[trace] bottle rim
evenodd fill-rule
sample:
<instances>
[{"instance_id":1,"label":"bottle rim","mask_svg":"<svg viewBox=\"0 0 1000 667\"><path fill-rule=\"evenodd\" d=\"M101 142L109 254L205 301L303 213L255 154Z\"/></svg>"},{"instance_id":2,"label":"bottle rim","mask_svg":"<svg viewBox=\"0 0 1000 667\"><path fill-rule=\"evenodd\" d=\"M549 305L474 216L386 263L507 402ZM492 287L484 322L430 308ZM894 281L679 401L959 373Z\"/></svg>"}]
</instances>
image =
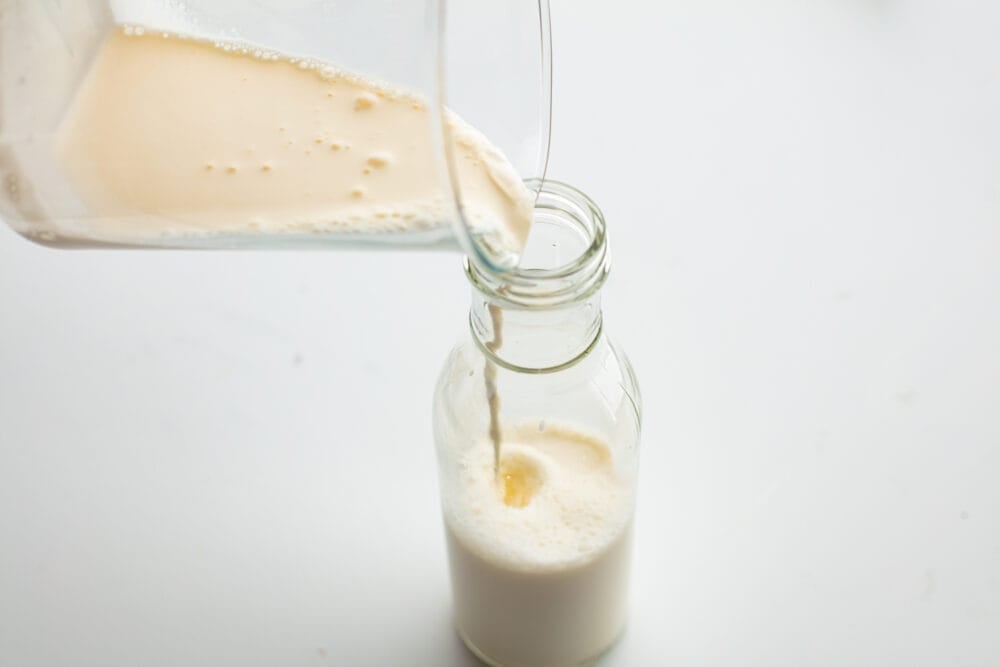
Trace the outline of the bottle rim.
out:
<instances>
[{"instance_id":1,"label":"bottle rim","mask_svg":"<svg viewBox=\"0 0 1000 667\"><path fill-rule=\"evenodd\" d=\"M493 270L469 257L465 258L464 265L467 276L473 286L499 306L525 309L558 307L580 302L590 297L602 287L610 270L605 218L596 203L587 195L575 187L559 181L533 179L526 181L528 187L538 192L533 218L533 227L541 223L560 226L584 239L586 246L570 261L551 267L528 268L518 267L502 271ZM529 247L532 241L529 235Z\"/></svg>"}]
</instances>

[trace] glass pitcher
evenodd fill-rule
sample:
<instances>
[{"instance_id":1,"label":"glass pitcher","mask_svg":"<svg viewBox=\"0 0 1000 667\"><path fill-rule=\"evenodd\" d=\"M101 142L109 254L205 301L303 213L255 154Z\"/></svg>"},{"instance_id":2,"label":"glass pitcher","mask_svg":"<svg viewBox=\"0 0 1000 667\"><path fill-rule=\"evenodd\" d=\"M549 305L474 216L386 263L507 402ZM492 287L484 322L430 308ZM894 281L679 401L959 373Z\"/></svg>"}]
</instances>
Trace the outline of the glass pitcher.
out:
<instances>
[{"instance_id":1,"label":"glass pitcher","mask_svg":"<svg viewBox=\"0 0 1000 667\"><path fill-rule=\"evenodd\" d=\"M189 248L450 247L464 251L489 269L504 270L516 264L536 195L526 179L544 177L548 154L551 67L548 0L340 0L11 0L0 3L0 215L21 236L54 247Z\"/></svg>"}]
</instances>

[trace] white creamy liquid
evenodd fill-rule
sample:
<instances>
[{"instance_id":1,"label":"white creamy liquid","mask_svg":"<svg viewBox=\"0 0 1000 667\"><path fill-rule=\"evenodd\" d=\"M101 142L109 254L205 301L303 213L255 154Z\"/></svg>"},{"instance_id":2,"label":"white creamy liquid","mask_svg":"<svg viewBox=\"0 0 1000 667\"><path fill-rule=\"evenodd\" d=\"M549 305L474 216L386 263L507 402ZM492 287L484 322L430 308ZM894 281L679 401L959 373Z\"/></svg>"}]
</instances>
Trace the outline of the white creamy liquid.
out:
<instances>
[{"instance_id":1,"label":"white creamy liquid","mask_svg":"<svg viewBox=\"0 0 1000 667\"><path fill-rule=\"evenodd\" d=\"M488 440L466 449L459 463L459 488L443 501L457 624L464 640L491 663L524 667L560 667L578 664L606 650L622 630L625 621L631 537L632 485L617 474L608 444L564 427L549 425L543 430L534 425L504 429L499 476L495 475L492 443Z\"/></svg>"},{"instance_id":2,"label":"white creamy liquid","mask_svg":"<svg viewBox=\"0 0 1000 667\"><path fill-rule=\"evenodd\" d=\"M89 211L80 220L70 221L74 237L119 243L149 243L163 238L216 235L397 233L447 227L451 214L450 195L440 182L435 161L440 150L432 138L429 111L423 98L374 83L326 64L289 57L250 46L221 44L135 27L119 27L106 39L58 130L56 150L63 169ZM533 199L507 160L481 134L449 112L447 122L467 219L476 229L490 233L501 247L518 250L523 246L530 223Z\"/></svg>"}]
</instances>

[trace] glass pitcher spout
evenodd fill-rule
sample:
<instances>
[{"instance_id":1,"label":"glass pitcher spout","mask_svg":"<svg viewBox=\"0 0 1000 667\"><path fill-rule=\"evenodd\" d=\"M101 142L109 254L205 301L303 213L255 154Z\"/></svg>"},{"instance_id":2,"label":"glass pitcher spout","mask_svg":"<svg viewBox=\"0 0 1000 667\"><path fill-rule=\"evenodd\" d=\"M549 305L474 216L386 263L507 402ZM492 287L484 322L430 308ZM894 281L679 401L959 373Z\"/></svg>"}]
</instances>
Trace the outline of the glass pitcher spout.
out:
<instances>
[{"instance_id":1,"label":"glass pitcher spout","mask_svg":"<svg viewBox=\"0 0 1000 667\"><path fill-rule=\"evenodd\" d=\"M548 153L551 70L548 0L491 3L480 0L428 0L420 4L391 0L244 2L236 0L88 0L73 3L15 0L0 5L0 216L22 236L54 247L256 249L273 248L446 248L462 250L490 269L513 267L526 240L536 193L527 180L544 176Z\"/></svg>"}]
</instances>

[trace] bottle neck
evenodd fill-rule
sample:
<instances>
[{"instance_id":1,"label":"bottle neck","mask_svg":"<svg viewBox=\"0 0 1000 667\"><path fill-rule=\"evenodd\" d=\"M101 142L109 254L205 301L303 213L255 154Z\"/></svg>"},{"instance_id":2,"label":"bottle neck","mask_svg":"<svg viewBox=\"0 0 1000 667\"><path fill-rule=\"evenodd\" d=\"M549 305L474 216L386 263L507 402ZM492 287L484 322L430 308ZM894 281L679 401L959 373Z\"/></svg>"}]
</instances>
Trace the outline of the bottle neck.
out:
<instances>
[{"instance_id":1,"label":"bottle neck","mask_svg":"<svg viewBox=\"0 0 1000 667\"><path fill-rule=\"evenodd\" d=\"M553 308L524 308L505 304L477 290L473 290L470 324L473 335L489 358L498 365L522 372L543 372L557 370L571 365L590 351L601 332L603 323L599 291L577 302Z\"/></svg>"},{"instance_id":2,"label":"bottle neck","mask_svg":"<svg viewBox=\"0 0 1000 667\"><path fill-rule=\"evenodd\" d=\"M581 192L563 184L548 181L532 184L538 191L531 234L517 269L501 274L494 273L467 259L466 272L474 288L470 318L472 333L489 358L498 365L525 372L542 372L566 367L588 353L600 334L602 326L600 291L609 269L604 219L594 203Z\"/></svg>"}]
</instances>

